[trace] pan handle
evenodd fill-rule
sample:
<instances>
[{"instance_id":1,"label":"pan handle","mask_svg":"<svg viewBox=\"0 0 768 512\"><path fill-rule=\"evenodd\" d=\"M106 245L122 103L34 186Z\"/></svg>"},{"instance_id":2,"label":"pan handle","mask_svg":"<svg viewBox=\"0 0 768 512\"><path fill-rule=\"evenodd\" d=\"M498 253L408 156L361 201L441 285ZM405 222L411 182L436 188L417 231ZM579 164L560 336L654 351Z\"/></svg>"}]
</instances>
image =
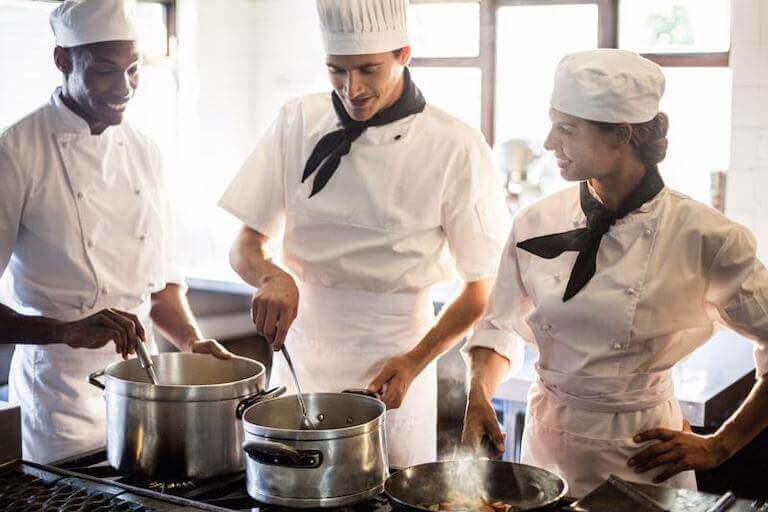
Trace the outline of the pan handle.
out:
<instances>
[{"instance_id":1,"label":"pan handle","mask_svg":"<svg viewBox=\"0 0 768 512\"><path fill-rule=\"evenodd\" d=\"M265 391L261 391L251 396L245 398L238 403L235 413L238 420L241 420L246 409L255 404L264 400L278 397L282 395L286 392L286 386L278 386Z\"/></svg>"},{"instance_id":2,"label":"pan handle","mask_svg":"<svg viewBox=\"0 0 768 512\"><path fill-rule=\"evenodd\" d=\"M362 395L362 396L366 396L377 399L377 400L381 400L381 396L379 393L370 391L360 388L361 389L354 388L356 389L351 389L343 390L342 393Z\"/></svg>"},{"instance_id":3,"label":"pan handle","mask_svg":"<svg viewBox=\"0 0 768 512\"><path fill-rule=\"evenodd\" d=\"M316 450L297 450L283 443L258 439L251 439L244 442L242 446L244 450L251 459L261 464L288 467L311 469L322 466L323 458L321 451Z\"/></svg>"},{"instance_id":4,"label":"pan handle","mask_svg":"<svg viewBox=\"0 0 768 512\"><path fill-rule=\"evenodd\" d=\"M89 383L94 386L102 390L105 390L105 386L102 382L97 379L105 374L105 370L100 370L89 374L88 379Z\"/></svg>"}]
</instances>

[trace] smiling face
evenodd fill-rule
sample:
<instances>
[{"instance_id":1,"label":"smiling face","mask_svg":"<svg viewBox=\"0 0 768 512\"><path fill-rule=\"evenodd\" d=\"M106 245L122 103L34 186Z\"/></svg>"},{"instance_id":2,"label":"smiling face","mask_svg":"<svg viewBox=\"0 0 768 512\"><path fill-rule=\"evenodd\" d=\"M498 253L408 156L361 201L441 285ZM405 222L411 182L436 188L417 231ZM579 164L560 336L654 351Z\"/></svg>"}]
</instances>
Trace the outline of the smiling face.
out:
<instances>
[{"instance_id":1,"label":"smiling face","mask_svg":"<svg viewBox=\"0 0 768 512\"><path fill-rule=\"evenodd\" d=\"M327 55L327 64L330 80L346 111L355 121L367 121L379 112L393 104L401 96L403 83L403 70L410 57L410 47L405 47L398 51L363 55Z\"/></svg>"},{"instance_id":2,"label":"smiling face","mask_svg":"<svg viewBox=\"0 0 768 512\"><path fill-rule=\"evenodd\" d=\"M596 125L584 119L569 115L554 109L550 109L550 117L552 126L544 145L545 149L554 152L561 175L566 181L580 181L596 178L603 178L612 174L619 168L626 144L618 144L616 132L599 129Z\"/></svg>"},{"instance_id":3,"label":"smiling face","mask_svg":"<svg viewBox=\"0 0 768 512\"><path fill-rule=\"evenodd\" d=\"M110 41L66 49L57 47L55 55L57 67L65 74L65 96L74 107L78 114L88 122L95 134L109 126L122 123L126 107L138 87L140 58L134 41Z\"/></svg>"}]
</instances>

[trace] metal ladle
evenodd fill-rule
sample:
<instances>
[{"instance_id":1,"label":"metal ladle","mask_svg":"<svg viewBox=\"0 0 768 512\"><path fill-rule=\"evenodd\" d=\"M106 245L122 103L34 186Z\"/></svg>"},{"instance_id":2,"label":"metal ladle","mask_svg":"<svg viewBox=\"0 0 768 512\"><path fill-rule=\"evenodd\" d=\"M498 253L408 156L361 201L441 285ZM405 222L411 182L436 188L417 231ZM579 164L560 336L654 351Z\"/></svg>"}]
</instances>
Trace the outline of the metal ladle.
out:
<instances>
[{"instance_id":1,"label":"metal ladle","mask_svg":"<svg viewBox=\"0 0 768 512\"><path fill-rule=\"evenodd\" d=\"M302 416L300 428L303 430L315 430L316 427L309 417L299 382L291 358L284 344L280 350L281 351L287 363L296 387L297 393L297 397L300 407Z\"/></svg>"},{"instance_id":2,"label":"metal ladle","mask_svg":"<svg viewBox=\"0 0 768 512\"><path fill-rule=\"evenodd\" d=\"M154 385L158 385L159 383L154 367L154 364L146 348L145 343L140 340L138 340L136 344L136 355L140 365L146 373L150 382Z\"/></svg>"}]
</instances>

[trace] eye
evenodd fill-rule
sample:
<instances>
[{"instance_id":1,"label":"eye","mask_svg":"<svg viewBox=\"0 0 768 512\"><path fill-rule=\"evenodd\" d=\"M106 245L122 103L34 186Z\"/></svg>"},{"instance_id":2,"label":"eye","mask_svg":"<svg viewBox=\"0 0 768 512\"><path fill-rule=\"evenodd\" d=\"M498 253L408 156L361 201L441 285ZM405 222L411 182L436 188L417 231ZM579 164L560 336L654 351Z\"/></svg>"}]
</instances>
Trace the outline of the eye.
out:
<instances>
[{"instance_id":1,"label":"eye","mask_svg":"<svg viewBox=\"0 0 768 512\"><path fill-rule=\"evenodd\" d=\"M563 134L569 135L572 134L572 130L568 127L564 125L559 125L559 131Z\"/></svg>"},{"instance_id":2,"label":"eye","mask_svg":"<svg viewBox=\"0 0 768 512\"><path fill-rule=\"evenodd\" d=\"M361 68L361 73L365 75L370 75L374 74L378 71L378 67L364 67L366 68Z\"/></svg>"},{"instance_id":3,"label":"eye","mask_svg":"<svg viewBox=\"0 0 768 512\"><path fill-rule=\"evenodd\" d=\"M340 75L344 73L344 70L337 68L332 67L328 67L329 74L330 73L334 75Z\"/></svg>"}]
</instances>

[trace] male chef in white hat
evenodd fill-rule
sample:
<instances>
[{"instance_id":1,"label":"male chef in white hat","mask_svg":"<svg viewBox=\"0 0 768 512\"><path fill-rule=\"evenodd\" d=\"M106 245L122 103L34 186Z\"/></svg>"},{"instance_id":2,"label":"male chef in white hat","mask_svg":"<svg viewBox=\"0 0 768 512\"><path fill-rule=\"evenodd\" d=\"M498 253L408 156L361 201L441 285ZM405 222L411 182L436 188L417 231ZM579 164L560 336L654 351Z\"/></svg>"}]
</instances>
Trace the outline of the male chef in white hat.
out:
<instances>
[{"instance_id":1,"label":"male chef in white hat","mask_svg":"<svg viewBox=\"0 0 768 512\"><path fill-rule=\"evenodd\" d=\"M225 359L231 355L215 341L203 339L186 301L184 280L173 263L170 230L170 214L163 184L159 150L151 140L123 121L124 110L137 88L140 58L136 45L135 0L66 0L52 12L50 19L56 40L54 62L63 75L63 85L55 90L49 102L0 134L0 270L11 274L16 302L40 314L28 317L0 303L0 342L16 344L10 372L10 400L21 405L24 459L47 462L99 447L105 443L105 406L99 390L87 384L87 375L134 352L135 343L145 341L154 349L151 326L153 322L179 349L210 353Z\"/></svg>"},{"instance_id":2,"label":"male chef in white hat","mask_svg":"<svg viewBox=\"0 0 768 512\"><path fill-rule=\"evenodd\" d=\"M319 0L317 4L332 92L302 96L285 104L222 198L220 205L245 223L231 250L232 267L258 290L252 301L253 322L277 351L284 344L289 349L304 392L338 391L361 387L380 393L389 410L386 422L390 464L397 468L436 459L436 358L460 339L485 309L489 280L496 271L509 221L501 187L495 180L489 148L480 133L426 102L407 69L411 52L406 31L407 0ZM455 266L465 285L436 322L428 292L430 285L451 278ZM283 264L273 261L265 249L266 241L282 233ZM276 354L273 373L277 382L291 386L284 358Z\"/></svg>"}]
</instances>

